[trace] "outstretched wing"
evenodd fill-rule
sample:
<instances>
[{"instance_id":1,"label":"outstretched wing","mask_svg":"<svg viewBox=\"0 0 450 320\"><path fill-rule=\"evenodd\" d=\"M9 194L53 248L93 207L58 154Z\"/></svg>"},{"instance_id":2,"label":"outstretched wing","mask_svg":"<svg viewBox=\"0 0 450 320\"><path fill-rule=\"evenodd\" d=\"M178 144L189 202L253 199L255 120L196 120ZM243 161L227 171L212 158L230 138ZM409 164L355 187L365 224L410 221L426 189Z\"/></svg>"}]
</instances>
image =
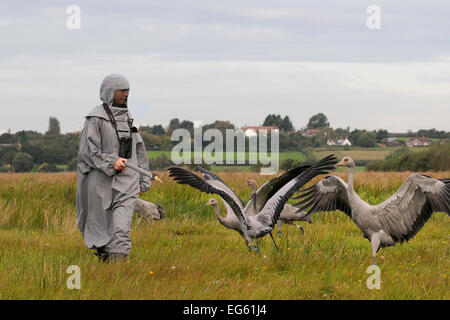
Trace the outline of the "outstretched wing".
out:
<instances>
[{"instance_id":1,"label":"outstretched wing","mask_svg":"<svg viewBox=\"0 0 450 320\"><path fill-rule=\"evenodd\" d=\"M209 184L223 191L228 193L241 208L242 211L244 208L244 204L241 198L226 184L217 176L211 172L199 166L197 166L203 176L207 182Z\"/></svg>"},{"instance_id":2,"label":"outstretched wing","mask_svg":"<svg viewBox=\"0 0 450 320\"><path fill-rule=\"evenodd\" d=\"M216 194L222 197L222 199L226 201L235 213L241 225L242 230L244 231L248 230L248 225L246 220L242 212L241 206L234 200L235 196L234 192L230 193L224 188L219 184L211 183L211 179L205 180L198 176L182 168L178 167L171 167L167 169L170 172L169 176L174 178L175 181L179 184L186 184L200 191L211 194Z\"/></svg>"},{"instance_id":3,"label":"outstretched wing","mask_svg":"<svg viewBox=\"0 0 450 320\"><path fill-rule=\"evenodd\" d=\"M300 191L304 192L297 197L293 197L294 200L301 200L293 205L299 208L299 211L309 208L307 216L311 215L312 213L326 211L333 211L338 210L342 211L351 217L351 208L347 194L347 184L340 178L336 176L329 176L310 187Z\"/></svg>"},{"instance_id":4,"label":"outstretched wing","mask_svg":"<svg viewBox=\"0 0 450 320\"><path fill-rule=\"evenodd\" d=\"M329 173L327 170L331 170L335 168L334 166L337 162L337 158L332 155L324 158L303 171L282 187L267 201L261 211L257 214L256 219L263 227L258 234L263 235L271 231L276 222L279 218L280 214L283 209L286 202L292 195L296 191L302 186L319 174Z\"/></svg>"},{"instance_id":5,"label":"outstretched wing","mask_svg":"<svg viewBox=\"0 0 450 320\"><path fill-rule=\"evenodd\" d=\"M254 213L255 214L261 210L269 199L279 190L287 183L296 177L301 173L312 166L300 166L290 170L284 173L279 176L272 179L263 184L256 192L256 205L254 205L254 200L253 198L249 200L245 208L244 212Z\"/></svg>"},{"instance_id":6,"label":"outstretched wing","mask_svg":"<svg viewBox=\"0 0 450 320\"><path fill-rule=\"evenodd\" d=\"M382 225L384 230L388 231L395 241L402 241L411 239L423 226L430 217L433 212L444 212L450 215L450 179L435 179L419 174L415 174L408 177L404 183L395 194L379 205L373 208L379 212L378 216L379 220Z\"/></svg>"}]
</instances>

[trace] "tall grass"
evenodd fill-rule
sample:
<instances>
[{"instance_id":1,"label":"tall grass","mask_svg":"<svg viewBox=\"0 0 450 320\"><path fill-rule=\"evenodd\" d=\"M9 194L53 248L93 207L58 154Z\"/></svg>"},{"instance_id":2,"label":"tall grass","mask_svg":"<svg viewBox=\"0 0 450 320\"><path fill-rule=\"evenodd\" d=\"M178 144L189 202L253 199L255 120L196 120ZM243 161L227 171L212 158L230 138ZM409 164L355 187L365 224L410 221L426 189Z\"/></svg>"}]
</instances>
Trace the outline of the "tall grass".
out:
<instances>
[{"instance_id":1,"label":"tall grass","mask_svg":"<svg viewBox=\"0 0 450 320\"><path fill-rule=\"evenodd\" d=\"M2 229L9 228L53 230L62 230L71 229L73 224L72 218L76 216L75 209L76 177L75 173L51 173L47 174L37 173L9 174L0 174L0 206L2 214L0 214L0 225Z\"/></svg>"},{"instance_id":2,"label":"tall grass","mask_svg":"<svg viewBox=\"0 0 450 320\"><path fill-rule=\"evenodd\" d=\"M321 213L313 215L313 224L304 223L305 234L290 226L284 225L282 238L277 240L281 252L275 251L270 239L263 239L260 254L249 254L243 240L236 232L224 228L216 221L211 208L204 205L211 196L186 186L176 184L163 172L159 174L165 184L154 183L150 191L140 197L165 206L166 219L149 224L132 222L132 249L128 263L108 264L99 263L90 250L86 248L76 226L75 196L77 176L73 173L43 174L0 174L0 299L381 299L450 299L448 283L449 242L449 218L443 213L435 214L414 239L404 244L380 250L377 262L381 269L382 284L380 290L369 290L366 286L366 271L371 253L370 243L361 236L361 232L345 214L339 212ZM355 188L364 200L374 204L384 200L397 190L409 173L358 173L355 178ZM248 199L250 191L245 182L251 177L261 184L269 178L255 173L217 173L220 177L244 199ZM81 290L69 290L66 286L67 275L66 270L69 265L78 265L81 270ZM427 174L439 178L450 176L449 172ZM335 173L346 179L346 173Z\"/></svg>"}]
</instances>

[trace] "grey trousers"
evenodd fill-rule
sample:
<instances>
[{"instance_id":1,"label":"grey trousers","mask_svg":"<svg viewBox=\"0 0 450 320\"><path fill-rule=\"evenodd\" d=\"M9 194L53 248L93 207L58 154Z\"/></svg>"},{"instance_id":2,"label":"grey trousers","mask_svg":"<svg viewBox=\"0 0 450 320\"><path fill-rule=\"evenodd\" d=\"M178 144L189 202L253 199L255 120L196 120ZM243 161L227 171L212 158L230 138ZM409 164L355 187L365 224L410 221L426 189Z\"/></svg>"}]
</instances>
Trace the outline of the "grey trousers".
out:
<instances>
[{"instance_id":1,"label":"grey trousers","mask_svg":"<svg viewBox=\"0 0 450 320\"><path fill-rule=\"evenodd\" d=\"M104 249L109 253L122 253L128 255L131 249L131 238L130 240L131 224L133 214L135 199L129 199L122 204L116 207L112 211L112 232L112 237Z\"/></svg>"}]
</instances>

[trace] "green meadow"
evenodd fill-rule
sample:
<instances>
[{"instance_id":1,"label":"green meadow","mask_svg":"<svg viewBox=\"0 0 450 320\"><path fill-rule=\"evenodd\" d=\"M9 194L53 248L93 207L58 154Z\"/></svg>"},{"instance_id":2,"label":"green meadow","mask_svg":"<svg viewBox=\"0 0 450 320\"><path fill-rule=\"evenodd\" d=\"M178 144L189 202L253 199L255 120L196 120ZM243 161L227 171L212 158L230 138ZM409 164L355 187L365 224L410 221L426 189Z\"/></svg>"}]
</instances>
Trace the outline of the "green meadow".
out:
<instances>
[{"instance_id":1,"label":"green meadow","mask_svg":"<svg viewBox=\"0 0 450 320\"><path fill-rule=\"evenodd\" d=\"M250 159L262 159L258 155L258 153L242 152L219 152L215 153L199 152L192 152L185 155L188 159L197 157L201 159L203 155L204 161L217 160L221 161L225 165L227 160L236 165L238 159L244 160L248 164ZM291 159L303 161L306 161L306 156L301 152L279 152L279 160ZM167 156L170 160L172 151L147 151L148 158L153 159L157 158L163 155ZM268 152L266 157L274 158L270 152ZM182 157L183 153L178 156Z\"/></svg>"},{"instance_id":2,"label":"green meadow","mask_svg":"<svg viewBox=\"0 0 450 320\"><path fill-rule=\"evenodd\" d=\"M342 212L318 213L312 216L313 224L302 223L305 235L293 226L283 225L281 238L275 237L281 251L275 250L269 238L263 238L259 253L249 253L243 239L234 231L226 229L216 221L211 207L204 205L211 196L186 186L174 183L166 172L160 172L163 184L154 183L150 191L141 195L142 199L162 204L165 209L165 219L150 223L133 221L132 230L133 247L128 260L124 263L106 264L98 262L92 251L86 248L76 225L75 195L76 189L76 173L62 173L0 174L0 299L449 299L449 271L450 218L444 213L434 214L421 231L410 242L379 250L377 264L381 271L381 289L368 289L366 282L371 274L367 273L371 251L369 243L350 219ZM402 184L408 173L374 173L356 172L355 189L365 201L375 204L386 199ZM250 177L260 184L271 177L251 173L219 172L219 176L246 201L251 191L245 184ZM80 268L81 288L69 290L66 284L69 276L66 269L73 264ZM450 172L428 174L434 177L450 177ZM345 178L347 173L339 172L335 174Z\"/></svg>"}]
</instances>

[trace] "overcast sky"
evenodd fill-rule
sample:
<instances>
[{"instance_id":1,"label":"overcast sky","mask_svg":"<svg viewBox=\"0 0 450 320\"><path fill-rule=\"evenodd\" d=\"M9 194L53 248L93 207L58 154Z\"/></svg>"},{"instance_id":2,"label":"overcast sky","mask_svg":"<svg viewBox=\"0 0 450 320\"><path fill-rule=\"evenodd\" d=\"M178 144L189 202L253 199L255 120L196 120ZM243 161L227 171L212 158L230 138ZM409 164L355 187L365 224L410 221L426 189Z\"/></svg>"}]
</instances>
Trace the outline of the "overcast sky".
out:
<instances>
[{"instance_id":1,"label":"overcast sky","mask_svg":"<svg viewBox=\"0 0 450 320\"><path fill-rule=\"evenodd\" d=\"M207 123L217 120L228 120L238 126L262 124L266 115L273 113L289 116L296 128L304 127L312 115L321 112L327 116L332 127L377 129L384 128L394 132L433 128L450 131L450 0L404 1L326 0L304 1L267 0L93 1L7 1L0 2L0 63L1 103L0 132L28 129L46 132L50 115L58 118L63 132L81 130L85 115L99 103L99 86L104 77L112 73L120 73L127 77L131 86L129 106L137 124L145 125L166 124L174 117ZM81 29L67 29L68 5L77 5L80 9ZM381 29L368 29L366 21L374 16L366 10L371 5L377 5L381 11Z\"/></svg>"}]
</instances>

